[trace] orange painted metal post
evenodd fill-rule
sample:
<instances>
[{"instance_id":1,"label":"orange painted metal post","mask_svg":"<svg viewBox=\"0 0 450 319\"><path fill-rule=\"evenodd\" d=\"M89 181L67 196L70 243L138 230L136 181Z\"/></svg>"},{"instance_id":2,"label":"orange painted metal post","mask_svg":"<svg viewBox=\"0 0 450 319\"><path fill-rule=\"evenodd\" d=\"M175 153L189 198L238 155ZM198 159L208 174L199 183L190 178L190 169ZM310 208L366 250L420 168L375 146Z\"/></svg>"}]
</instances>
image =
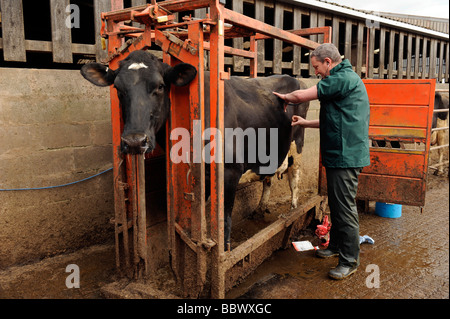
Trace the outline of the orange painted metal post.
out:
<instances>
[{"instance_id":1,"label":"orange painted metal post","mask_svg":"<svg viewBox=\"0 0 450 319\"><path fill-rule=\"evenodd\" d=\"M178 275L178 260L176 252L174 248L176 244L175 221L175 207L173 198L175 193L174 192L174 183L173 179L174 173L173 163L170 157L170 150L172 146L170 136L171 129L172 123L170 116L166 125L166 171L167 181L166 185L167 199L167 223L168 229L167 229L169 244L169 252L170 256L171 266L177 277ZM171 66L171 59L169 55L163 55L163 62Z\"/></svg>"},{"instance_id":2,"label":"orange painted metal post","mask_svg":"<svg viewBox=\"0 0 450 319\"><path fill-rule=\"evenodd\" d=\"M207 243L207 230L205 210L205 165L202 154L204 143L202 138L202 134L205 130L205 93L204 50L203 45L204 41L203 30L203 24L199 22L188 25L188 31L190 42L197 50L197 54L192 57L192 64L197 68L197 77L190 84L190 93L191 144L190 148L191 152L191 162L190 166L192 179L192 196L193 200L192 207L192 220L191 235L192 239L197 245L196 249L197 257L197 265L195 295L199 295L203 289L206 283L207 263L207 252L204 243Z\"/></svg>"},{"instance_id":3,"label":"orange painted metal post","mask_svg":"<svg viewBox=\"0 0 450 319\"><path fill-rule=\"evenodd\" d=\"M223 156L223 144L221 140L218 146L217 139L215 142L215 150L216 160L211 163L211 210L210 214L211 218L211 235L216 244L213 248L212 261L212 282L211 293L213 298L224 298L225 290L225 271L222 266L224 255L224 177L224 171L223 160L218 161L218 156ZM210 121L212 128L217 128L222 134L224 131L224 84L223 79L227 77L224 70L224 19L223 12L226 8L217 0L211 0L210 11L211 18L214 25L211 25L210 38ZM220 147L220 154L217 152Z\"/></svg>"},{"instance_id":4,"label":"orange painted metal post","mask_svg":"<svg viewBox=\"0 0 450 319\"><path fill-rule=\"evenodd\" d=\"M250 52L253 52L254 54L253 58L250 59L250 77L252 78L256 78L257 76L257 61L258 63L257 54L257 45L256 36L251 36L250 39Z\"/></svg>"},{"instance_id":5,"label":"orange painted metal post","mask_svg":"<svg viewBox=\"0 0 450 319\"><path fill-rule=\"evenodd\" d=\"M114 218L116 242L116 265L119 270L121 267L120 252L121 248L119 234L122 233L123 253L125 256L124 261L125 273L130 268L130 254L128 249L129 245L128 230L128 219L125 198L127 197L125 193L128 186L124 185L125 175L122 165L123 161L120 149L120 141L123 128L122 113L116 90L112 85L110 88L111 114L112 136L113 158L114 191L115 205L115 218ZM117 36L109 36L108 41L108 55L114 54L116 48L120 47L122 40ZM119 29L119 25L107 23L107 33L117 32ZM118 68L118 60L114 60L109 63L109 67L112 69Z\"/></svg>"},{"instance_id":6,"label":"orange painted metal post","mask_svg":"<svg viewBox=\"0 0 450 319\"><path fill-rule=\"evenodd\" d=\"M184 296L197 297L203 289L206 281L207 264L205 246L209 245L207 238L205 207L205 167L202 155L203 144L202 135L204 128L204 64L203 41L203 26L200 21L188 24L189 43L192 47L190 51L184 50L183 43L169 36L163 31L155 30L156 43L161 46L164 53L163 58L164 62L172 66L180 61L194 65L197 69L197 77L190 83L189 87L173 87L171 93L171 112L168 131L183 128L190 132L190 154L182 154L185 161L181 163L175 163L168 159L169 177L168 191L169 200L168 228L173 269L182 284ZM192 252L194 252L197 267L185 267L188 260L192 260ZM180 141L171 138L168 142L167 155L174 145ZM186 280L189 278L196 278L196 280Z\"/></svg>"}]
</instances>

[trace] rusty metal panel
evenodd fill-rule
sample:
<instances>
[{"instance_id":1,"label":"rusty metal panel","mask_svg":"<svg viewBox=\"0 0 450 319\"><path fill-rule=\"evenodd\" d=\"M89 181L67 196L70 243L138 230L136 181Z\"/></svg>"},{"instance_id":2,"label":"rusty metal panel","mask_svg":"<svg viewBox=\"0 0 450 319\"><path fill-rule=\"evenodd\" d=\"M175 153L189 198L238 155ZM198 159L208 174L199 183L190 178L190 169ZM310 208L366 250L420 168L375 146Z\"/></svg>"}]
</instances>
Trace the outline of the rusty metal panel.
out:
<instances>
[{"instance_id":1,"label":"rusty metal panel","mask_svg":"<svg viewBox=\"0 0 450 319\"><path fill-rule=\"evenodd\" d=\"M367 89L371 109L369 131L369 138L372 144L370 150L371 165L363 169L359 179L357 199L402 204L414 206L424 206L426 188L428 157L430 145L431 125L434 103L435 80L363 80ZM319 191L321 195L326 195L326 183L325 168L320 165Z\"/></svg>"}]
</instances>

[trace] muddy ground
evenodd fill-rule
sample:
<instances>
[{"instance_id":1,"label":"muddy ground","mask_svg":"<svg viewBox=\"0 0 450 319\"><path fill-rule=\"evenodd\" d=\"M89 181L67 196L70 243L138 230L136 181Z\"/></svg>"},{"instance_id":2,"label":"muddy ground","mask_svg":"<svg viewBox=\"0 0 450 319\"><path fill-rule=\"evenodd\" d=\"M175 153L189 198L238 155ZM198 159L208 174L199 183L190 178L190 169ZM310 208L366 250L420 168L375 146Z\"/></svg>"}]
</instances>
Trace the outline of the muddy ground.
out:
<instances>
[{"instance_id":1,"label":"muddy ground","mask_svg":"<svg viewBox=\"0 0 450 319\"><path fill-rule=\"evenodd\" d=\"M370 235L375 241L373 245L365 243L361 245L361 264L358 271L346 280L337 282L328 278L327 271L336 265L337 259L316 259L313 251L297 252L291 247L276 252L242 283L227 293L226 298L252 299L256 298L273 299L321 299L325 298L366 299L449 299L449 189L448 168L442 176L434 176L430 170L426 203L423 213L416 207L403 206L402 217L395 219L378 217L374 212L374 202L370 207L369 212L360 214L361 235ZM49 298L66 299L85 299L161 297L176 297L173 290L174 282L167 280L155 288L170 290L162 295L159 290L140 284L129 285L129 281L118 278L115 269L114 242L94 246L76 252L42 260L33 264L14 267L0 271L0 299L20 298L43 299ZM71 273L66 271L66 267L71 264L79 265L80 272L80 288L67 289L66 280ZM312 229L306 229L298 239L315 241ZM155 277L170 278L169 274L163 268ZM375 278L374 268L378 269L378 287ZM110 293L113 286L114 293Z\"/></svg>"},{"instance_id":2,"label":"muddy ground","mask_svg":"<svg viewBox=\"0 0 450 319\"><path fill-rule=\"evenodd\" d=\"M226 295L230 298L252 299L256 298L283 299L342 299L449 299L449 188L448 175L439 177L430 174L425 208L421 215L419 207L402 206L402 217L394 219L380 217L375 214L375 204L371 203L369 213L360 213L360 235L368 235L376 241L373 245L366 243L361 244L360 266L357 272L345 281L330 280L327 275L328 271L337 265L337 258L321 259L315 257L313 251L297 252L293 249L278 251L242 284ZM306 230L304 237L298 240L315 240ZM378 269L378 285L376 285L375 269Z\"/></svg>"}]
</instances>

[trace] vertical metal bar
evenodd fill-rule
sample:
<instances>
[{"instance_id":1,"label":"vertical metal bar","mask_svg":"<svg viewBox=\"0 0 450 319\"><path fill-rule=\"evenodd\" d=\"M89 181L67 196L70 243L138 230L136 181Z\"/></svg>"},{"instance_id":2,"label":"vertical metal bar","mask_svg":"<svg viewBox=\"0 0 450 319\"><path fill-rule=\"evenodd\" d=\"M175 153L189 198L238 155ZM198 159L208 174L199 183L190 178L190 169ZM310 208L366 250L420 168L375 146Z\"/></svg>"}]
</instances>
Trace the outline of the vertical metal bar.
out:
<instances>
[{"instance_id":1,"label":"vertical metal bar","mask_svg":"<svg viewBox=\"0 0 450 319\"><path fill-rule=\"evenodd\" d=\"M191 165L191 175L193 179L193 187L194 201L192 205L191 235L194 242L197 242L197 287L196 296L202 291L206 282L207 264L207 254L201 243L205 243L207 234L206 229L205 202L205 167L202 154L203 146L202 132L204 132L204 116L205 112L204 107L204 94L205 90L204 83L204 72L203 23L195 23L188 26L189 38L193 45L197 47L198 51L198 55L194 64L197 69L197 78L193 80L191 84L190 105L190 122L199 121L195 126L191 126L191 152L192 156Z\"/></svg>"},{"instance_id":2,"label":"vertical metal bar","mask_svg":"<svg viewBox=\"0 0 450 319\"><path fill-rule=\"evenodd\" d=\"M139 259L137 249L137 240L138 242L137 233L137 200L136 187L134 187L136 184L136 177L135 164L136 166L135 156L128 154L125 155L126 171L126 177L129 188L128 193L128 197L130 205L130 210L132 226L132 252L133 258L132 262L134 273L135 280L138 278L138 267Z\"/></svg>"},{"instance_id":3,"label":"vertical metal bar","mask_svg":"<svg viewBox=\"0 0 450 319\"><path fill-rule=\"evenodd\" d=\"M131 211L132 229L132 235L133 263L134 275L136 279L147 273L147 265L146 224L145 190L145 174L144 155L131 155L127 154L125 157L126 167L126 172L129 190L128 190Z\"/></svg>"},{"instance_id":4,"label":"vertical metal bar","mask_svg":"<svg viewBox=\"0 0 450 319\"><path fill-rule=\"evenodd\" d=\"M323 38L323 43L331 43L332 33L332 28L330 27L326 27L327 29L327 31L323 33L324 37Z\"/></svg>"},{"instance_id":5,"label":"vertical metal bar","mask_svg":"<svg viewBox=\"0 0 450 319\"><path fill-rule=\"evenodd\" d=\"M254 52L255 53L255 57L251 59L250 60L250 77L252 78L256 78L257 76L257 67L258 63L257 52L258 48L256 38L255 40L255 36L251 36L250 39L250 52Z\"/></svg>"},{"instance_id":6,"label":"vertical metal bar","mask_svg":"<svg viewBox=\"0 0 450 319\"><path fill-rule=\"evenodd\" d=\"M123 183L125 180L125 173L122 167L122 155L120 151L120 145L121 135L123 128L122 116L121 115L122 111L116 90L112 85L110 88L111 113L112 135L113 161L114 187L115 211L115 224L116 232L119 232L119 223L122 225L123 245L126 270L127 272L130 265L129 243L128 236L127 208L125 204L125 191ZM108 52L114 52L116 48L120 47L121 41L117 35L111 35L108 39ZM108 32L115 32L119 30L119 25L111 21L107 26ZM115 59L108 64L111 69L117 69L119 60ZM116 252L120 253L120 245L119 241L116 241ZM120 256L117 258L120 266Z\"/></svg>"},{"instance_id":7,"label":"vertical metal bar","mask_svg":"<svg viewBox=\"0 0 450 319\"><path fill-rule=\"evenodd\" d=\"M179 273L178 264L178 255L175 234L175 217L174 190L174 164L171 160L169 155L172 142L170 139L170 132L172 128L172 116L169 117L166 127L166 164L167 170L166 174L167 182L167 207L168 211L167 216L167 222L169 241L169 250L170 256L171 266L177 277ZM163 54L163 62L171 66L171 58L169 54Z\"/></svg>"},{"instance_id":8,"label":"vertical metal bar","mask_svg":"<svg viewBox=\"0 0 450 319\"><path fill-rule=\"evenodd\" d=\"M427 181L428 173L427 174L429 163L429 156L431 144L432 128L432 123L434 111L434 101L435 99L436 81L431 79L430 84L429 94L428 113L428 121L425 147L424 158L424 163L423 170L424 168L423 176L423 180L421 194L423 194L424 200L425 200L426 185Z\"/></svg>"},{"instance_id":9,"label":"vertical metal bar","mask_svg":"<svg viewBox=\"0 0 450 319\"><path fill-rule=\"evenodd\" d=\"M147 244L146 215L146 208L145 185L145 158L143 154L141 155L135 155L135 164L136 186L137 212L137 226L134 230L137 234L137 247L138 257L140 258L139 263L143 262L143 269L138 269L144 271L144 275L148 274Z\"/></svg>"},{"instance_id":10,"label":"vertical metal bar","mask_svg":"<svg viewBox=\"0 0 450 319\"><path fill-rule=\"evenodd\" d=\"M225 294L225 271L222 264L224 253L224 212L223 163L218 163L217 159L211 163L211 231L212 237L216 244L213 248L212 255L212 282L211 293L213 298L224 298ZM211 9L211 18L216 24L211 29L210 40L211 44L210 89L210 99L211 127L215 127L223 133L224 119L223 115L224 109L224 84L221 76L224 71L224 25L223 12L224 6L217 0L211 0L210 11ZM216 151L218 146L216 140Z\"/></svg>"}]
</instances>

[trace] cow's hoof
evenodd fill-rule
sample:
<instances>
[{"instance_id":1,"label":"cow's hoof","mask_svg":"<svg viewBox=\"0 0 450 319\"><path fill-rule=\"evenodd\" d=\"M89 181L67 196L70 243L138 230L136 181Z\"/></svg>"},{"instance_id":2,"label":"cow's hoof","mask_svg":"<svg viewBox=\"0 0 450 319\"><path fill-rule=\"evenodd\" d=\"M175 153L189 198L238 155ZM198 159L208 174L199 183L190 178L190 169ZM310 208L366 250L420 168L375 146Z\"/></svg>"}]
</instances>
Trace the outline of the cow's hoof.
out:
<instances>
[{"instance_id":1,"label":"cow's hoof","mask_svg":"<svg viewBox=\"0 0 450 319\"><path fill-rule=\"evenodd\" d=\"M433 174L436 176L438 176L443 175L443 171L439 170L435 170Z\"/></svg>"}]
</instances>

